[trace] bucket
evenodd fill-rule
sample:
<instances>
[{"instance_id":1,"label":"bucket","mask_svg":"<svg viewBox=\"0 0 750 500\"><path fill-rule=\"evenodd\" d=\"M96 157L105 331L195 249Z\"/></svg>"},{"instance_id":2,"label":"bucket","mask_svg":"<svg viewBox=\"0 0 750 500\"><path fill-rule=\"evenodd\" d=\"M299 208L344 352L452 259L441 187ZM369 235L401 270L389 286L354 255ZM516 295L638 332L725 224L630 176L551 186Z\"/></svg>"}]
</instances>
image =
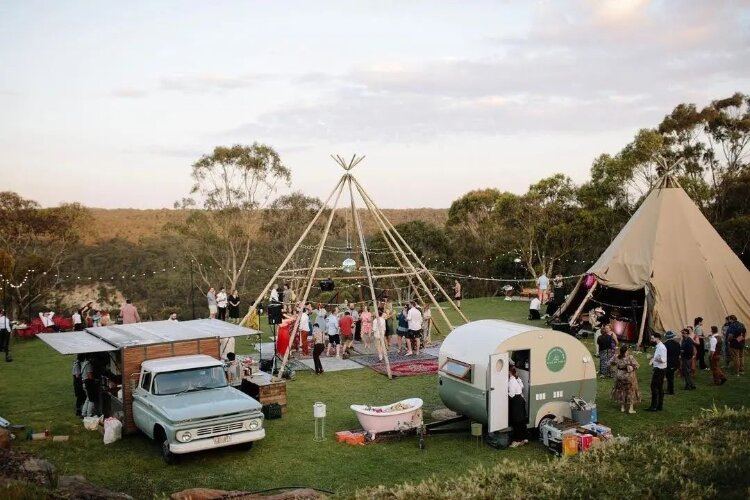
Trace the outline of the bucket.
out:
<instances>
[{"instance_id":1,"label":"bucket","mask_svg":"<svg viewBox=\"0 0 750 500\"><path fill-rule=\"evenodd\" d=\"M592 414L593 410L589 409L587 410L571 409L572 418L575 422L583 425L588 424L592 422Z\"/></svg>"},{"instance_id":2,"label":"bucket","mask_svg":"<svg viewBox=\"0 0 750 500\"><path fill-rule=\"evenodd\" d=\"M562 441L562 452L563 456L573 456L577 455L578 449L578 437L574 434L571 434L563 436Z\"/></svg>"}]
</instances>

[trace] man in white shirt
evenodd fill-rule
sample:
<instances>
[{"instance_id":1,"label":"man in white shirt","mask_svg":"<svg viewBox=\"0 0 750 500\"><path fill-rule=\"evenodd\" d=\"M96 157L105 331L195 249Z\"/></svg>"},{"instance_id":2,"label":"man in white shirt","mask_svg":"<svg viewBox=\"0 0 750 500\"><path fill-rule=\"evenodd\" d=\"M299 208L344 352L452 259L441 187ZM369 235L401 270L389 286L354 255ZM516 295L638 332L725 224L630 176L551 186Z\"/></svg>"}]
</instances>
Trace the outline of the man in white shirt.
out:
<instances>
[{"instance_id":1,"label":"man in white shirt","mask_svg":"<svg viewBox=\"0 0 750 500\"><path fill-rule=\"evenodd\" d=\"M308 355L309 351L308 337L310 336L310 321L309 314L311 311L311 305L308 301L302 308L300 313L299 326L300 344L302 347L303 355Z\"/></svg>"},{"instance_id":2,"label":"man in white shirt","mask_svg":"<svg viewBox=\"0 0 750 500\"><path fill-rule=\"evenodd\" d=\"M39 312L39 316L42 321L42 323L45 328L49 328L56 332L60 331L59 327L54 323L53 318L55 313L51 311L47 312Z\"/></svg>"},{"instance_id":3,"label":"man in white shirt","mask_svg":"<svg viewBox=\"0 0 750 500\"><path fill-rule=\"evenodd\" d=\"M549 286L549 279L544 272L537 278L536 282L538 290L538 297L541 303L543 303L546 301L547 293Z\"/></svg>"},{"instance_id":4,"label":"man in white shirt","mask_svg":"<svg viewBox=\"0 0 750 500\"><path fill-rule=\"evenodd\" d=\"M0 352L5 352L5 361L8 362L12 361L9 350L10 342L10 338L12 327L11 323L9 319L6 315L4 310L0 309Z\"/></svg>"},{"instance_id":5,"label":"man in white shirt","mask_svg":"<svg viewBox=\"0 0 750 500\"><path fill-rule=\"evenodd\" d=\"M413 342L417 357L420 353L422 334L422 329L423 319L422 314L418 308L415 301L410 301L410 308L407 314L408 329L407 336L407 351L406 356L410 356L414 354L412 350L412 344Z\"/></svg>"},{"instance_id":6,"label":"man in white shirt","mask_svg":"<svg viewBox=\"0 0 750 500\"><path fill-rule=\"evenodd\" d=\"M650 388L651 390L651 406L645 410L653 412L663 410L664 389L663 385L667 366L667 350L661 339L661 334L656 332L651 336L656 343L655 354L648 364L652 364L653 370Z\"/></svg>"},{"instance_id":7,"label":"man in white shirt","mask_svg":"<svg viewBox=\"0 0 750 500\"><path fill-rule=\"evenodd\" d=\"M537 320L541 319L540 313L541 301L537 296L531 299L529 307L529 313L528 320Z\"/></svg>"},{"instance_id":8,"label":"man in white shirt","mask_svg":"<svg viewBox=\"0 0 750 500\"><path fill-rule=\"evenodd\" d=\"M82 317L79 310L75 310L72 315L72 319L74 331L82 331L83 329Z\"/></svg>"}]
</instances>

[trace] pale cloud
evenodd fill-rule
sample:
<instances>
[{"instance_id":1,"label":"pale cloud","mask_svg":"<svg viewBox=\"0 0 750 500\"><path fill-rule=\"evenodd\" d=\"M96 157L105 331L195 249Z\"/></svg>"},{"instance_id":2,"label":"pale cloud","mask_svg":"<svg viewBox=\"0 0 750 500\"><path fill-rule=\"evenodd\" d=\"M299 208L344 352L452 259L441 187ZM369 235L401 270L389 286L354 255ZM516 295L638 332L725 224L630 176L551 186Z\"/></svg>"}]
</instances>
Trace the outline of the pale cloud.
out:
<instances>
[{"instance_id":1,"label":"pale cloud","mask_svg":"<svg viewBox=\"0 0 750 500\"><path fill-rule=\"evenodd\" d=\"M636 0L630 1L541 3L527 36L495 38L498 49L495 55L478 58L439 58L412 64L397 60L375 61L353 70L336 74L313 73L295 77L294 82L320 84L327 90L313 102L297 102L260 115L256 120L228 131L230 137L256 134L276 138L311 138L348 141L424 141L454 134L510 134L528 131L585 133L656 125L678 102L716 98L708 88L718 84L734 90L744 90L750 78L746 61L750 59L750 34L731 5L707 5L702 2L658 3Z\"/></svg>"},{"instance_id":2,"label":"pale cloud","mask_svg":"<svg viewBox=\"0 0 750 500\"><path fill-rule=\"evenodd\" d=\"M169 91L179 91L193 93L206 93L230 91L249 88L257 85L262 82L267 81L271 78L270 75L257 74L251 75L234 75L204 74L202 75L175 75L162 78L159 83L159 89Z\"/></svg>"},{"instance_id":3,"label":"pale cloud","mask_svg":"<svg viewBox=\"0 0 750 500\"><path fill-rule=\"evenodd\" d=\"M148 91L143 89L125 88L115 90L112 94L115 97L121 98L136 99L146 97L150 94Z\"/></svg>"}]
</instances>

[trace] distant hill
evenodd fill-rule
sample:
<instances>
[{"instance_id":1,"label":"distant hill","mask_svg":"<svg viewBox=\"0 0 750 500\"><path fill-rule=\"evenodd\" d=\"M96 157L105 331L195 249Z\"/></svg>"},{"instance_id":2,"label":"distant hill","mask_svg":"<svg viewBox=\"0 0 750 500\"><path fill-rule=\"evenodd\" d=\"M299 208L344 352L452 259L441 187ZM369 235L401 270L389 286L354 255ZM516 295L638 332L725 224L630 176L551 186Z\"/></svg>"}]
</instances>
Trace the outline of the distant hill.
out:
<instances>
[{"instance_id":1,"label":"distant hill","mask_svg":"<svg viewBox=\"0 0 750 500\"><path fill-rule=\"evenodd\" d=\"M164 226L168 223L180 222L184 220L188 212L184 210L162 209L112 209L90 208L91 224L83 236L83 243L89 245L117 238L136 243L145 237L151 237L164 230ZM420 220L440 226L444 225L448 216L448 209L419 208L421 209L382 209L387 218L395 225L416 220ZM370 217L362 216L362 222L366 233L371 234L376 230L374 223Z\"/></svg>"}]
</instances>

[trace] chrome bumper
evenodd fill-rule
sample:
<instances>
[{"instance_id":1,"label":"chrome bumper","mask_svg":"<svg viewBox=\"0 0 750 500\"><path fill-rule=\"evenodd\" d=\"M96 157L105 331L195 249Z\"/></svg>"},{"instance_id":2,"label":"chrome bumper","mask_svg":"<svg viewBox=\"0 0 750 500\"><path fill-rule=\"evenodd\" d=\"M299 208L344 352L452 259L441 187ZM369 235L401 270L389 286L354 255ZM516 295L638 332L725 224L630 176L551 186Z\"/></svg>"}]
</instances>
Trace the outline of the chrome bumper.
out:
<instances>
[{"instance_id":1,"label":"chrome bumper","mask_svg":"<svg viewBox=\"0 0 750 500\"><path fill-rule=\"evenodd\" d=\"M259 440L265 438L265 429L261 429L254 431L247 431L228 434L231 438L229 442L216 444L214 438L221 438L225 436L217 436L209 438L198 439L185 443L170 443L169 448L172 453L177 454L182 454L235 445Z\"/></svg>"}]
</instances>

